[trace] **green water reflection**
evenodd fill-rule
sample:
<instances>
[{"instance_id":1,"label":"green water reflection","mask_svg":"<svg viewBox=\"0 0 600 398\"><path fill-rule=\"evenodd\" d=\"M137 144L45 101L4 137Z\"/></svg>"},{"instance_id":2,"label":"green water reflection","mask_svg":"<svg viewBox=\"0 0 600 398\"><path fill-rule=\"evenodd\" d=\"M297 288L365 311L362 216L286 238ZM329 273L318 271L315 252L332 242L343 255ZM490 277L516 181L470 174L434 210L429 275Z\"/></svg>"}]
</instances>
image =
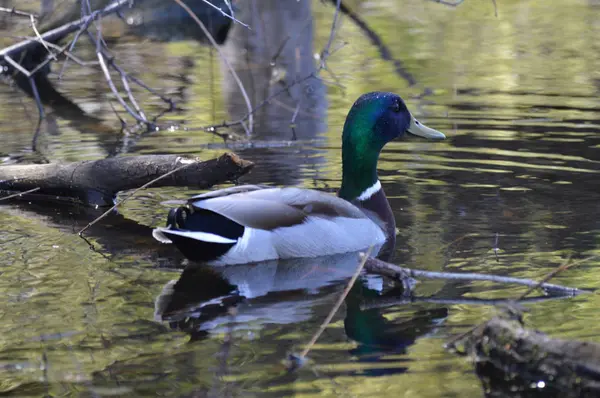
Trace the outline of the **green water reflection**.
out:
<instances>
[{"instance_id":1,"label":"green water reflection","mask_svg":"<svg viewBox=\"0 0 600 398\"><path fill-rule=\"evenodd\" d=\"M600 43L600 7L595 1L571 0L562 2L498 1L498 18L490 1L467 1L455 9L424 0L348 2L373 28L418 83L410 87L350 20L344 19L327 66L335 75L324 72L326 103L315 101L309 131L296 142L276 148L252 148L235 142L229 147L257 163L254 171L243 181L297 185L321 189L337 189L341 179L340 134L346 113L355 98L366 91L388 90L400 93L418 118L448 135L443 143L395 142L387 146L380 159L380 176L400 227L395 262L421 269L493 273L539 279L571 256L575 258L600 254L600 204L597 183L600 171ZM471 364L442 350L445 339L497 313L490 306L414 304L364 313L355 310L350 299L310 354L317 373L307 370L290 375L282 371L281 360L307 342L339 295L346 273L331 274L327 265L286 273L275 268L230 270L229 277L249 281L246 293L252 298L239 304L236 318L216 310L211 316L156 320L154 303L171 280L179 280L180 272L170 269L182 259L152 241L144 227L162 224L167 212L161 201L189 196L195 190L151 189L128 202L117 216L90 232L96 252L74 234L94 216L80 209L41 209L22 204L2 205L0 217L0 327L0 392L17 396L59 395L280 396L396 396L415 397L484 396ZM127 37L112 44L116 56L153 87L160 87L179 101L180 110L160 119L196 127L229 119L222 69L215 51L192 42L153 43ZM51 113L41 142L45 156L54 162L102 158L112 151L120 125L107 101L105 83L96 71L71 67L59 89L103 123L88 131L78 122ZM527 324L556 336L600 342L600 325L595 321L600 299L594 294L574 299L531 304L525 317ZM12 159L30 145L36 105L15 90L0 86L0 154ZM219 137L181 129L159 131L134 141L129 153L184 153L209 158L228 149ZM513 298L524 289L484 283L419 283L416 295L461 298ZM561 274L553 281L565 285L600 288L599 261L590 261ZM313 0L314 53L327 42L333 7ZM287 143L292 133L287 123L292 106L266 139L279 132ZM149 114L160 112L165 104L138 91ZM362 281L362 298L376 298L377 278ZM202 275L186 280L202 294L212 276ZM382 335L372 336L357 326L363 322L381 324ZM376 350L369 346L369 338L385 343ZM307 289L291 291L290 280ZM427 87L432 95L420 97Z\"/></svg>"}]
</instances>

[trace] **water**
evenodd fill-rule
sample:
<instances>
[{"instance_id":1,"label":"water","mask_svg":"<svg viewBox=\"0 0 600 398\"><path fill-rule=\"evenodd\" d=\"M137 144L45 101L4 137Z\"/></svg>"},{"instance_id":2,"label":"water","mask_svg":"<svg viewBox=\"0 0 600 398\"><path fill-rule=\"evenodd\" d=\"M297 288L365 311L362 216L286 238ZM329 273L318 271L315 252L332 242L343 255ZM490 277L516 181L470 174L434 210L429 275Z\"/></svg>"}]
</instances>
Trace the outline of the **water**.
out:
<instances>
[{"instance_id":1,"label":"water","mask_svg":"<svg viewBox=\"0 0 600 398\"><path fill-rule=\"evenodd\" d=\"M129 154L178 153L210 158L230 149L257 164L243 182L285 184L333 191L340 183L340 134L347 109L362 92L387 89L400 93L418 118L449 136L445 142L401 141L387 145L378 166L400 230L394 263L419 269L489 273L539 279L565 261L599 254L600 235L597 184L600 167L600 124L598 36L600 7L593 1L570 0L560 5L527 1L500 1L496 18L492 2L466 2L457 8L417 0L351 3L418 83L411 87L348 18L343 18L322 83L310 78L257 117L257 137L253 145L183 128L123 137L110 106L103 77L94 70L69 66L59 90L102 122L83 120L55 111L49 114L38 143L41 153L52 162L96 159L124 150ZM98 214L90 209L45 207L23 203L2 204L0 215L0 319L0 392L14 396L64 395L275 396L389 396L422 397L484 396L471 362L443 350L445 340L498 313L492 306L469 304L442 305L418 303L362 311L360 305L381 303L379 288L390 288L375 276L360 281L310 354L311 367L288 375L281 363L290 352L299 352L326 316L355 265L353 257L223 269L224 279L207 269L180 274L181 257L150 239L148 227L165 223L166 209L160 202L198 192L193 189L148 189L126 203L120 212L89 230L89 245L75 233ZM178 101L179 110L164 115L159 122L198 127L244 116L245 105L215 51L194 42L156 43L129 36L109 44L122 64ZM272 31L293 27L305 31L277 60L275 74L266 74L264 65L250 76L237 56L242 79L264 89L249 92L255 104L288 79L311 68L306 56L319 51L328 40L333 8L315 1L309 9L301 2L290 16L281 5L253 11L254 37L272 55L280 42ZM527 305L526 324L558 337L600 342L600 328L596 320L597 294ZM28 151L37 115L31 99L4 85L0 89L1 154L7 163L39 159ZM524 289L487 283L429 281L418 284L415 296L466 299L514 298ZM596 259L561 273L553 282L577 287L600 288ZM135 90L148 114L153 115L166 108L160 100ZM247 33L235 27L223 51L235 54ZM239 303L230 293L232 283L249 298ZM213 300L214 296L237 307L233 315ZM254 22L256 15L288 22L283 24ZM303 99L293 129L289 126L299 98ZM94 54L82 44L81 56Z\"/></svg>"}]
</instances>

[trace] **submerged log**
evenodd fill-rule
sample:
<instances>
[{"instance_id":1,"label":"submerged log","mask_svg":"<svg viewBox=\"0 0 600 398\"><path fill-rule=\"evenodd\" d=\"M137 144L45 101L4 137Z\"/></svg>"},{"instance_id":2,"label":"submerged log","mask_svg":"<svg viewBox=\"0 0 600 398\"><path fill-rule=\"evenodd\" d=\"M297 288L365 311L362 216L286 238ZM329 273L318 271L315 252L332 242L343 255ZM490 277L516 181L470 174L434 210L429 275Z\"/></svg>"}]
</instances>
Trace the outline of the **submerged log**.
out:
<instances>
[{"instance_id":1,"label":"submerged log","mask_svg":"<svg viewBox=\"0 0 600 398\"><path fill-rule=\"evenodd\" d=\"M475 358L477 373L483 383L488 396L534 397L596 397L600 396L600 344L552 338L538 331L525 329L519 319L507 319L496 317L474 330L465 342L466 352Z\"/></svg>"},{"instance_id":2,"label":"submerged log","mask_svg":"<svg viewBox=\"0 0 600 398\"><path fill-rule=\"evenodd\" d=\"M194 163L153 184L152 187L169 186L189 186L197 188L207 188L213 185L234 180L248 172L254 164L246 161L231 153L227 153L219 157L206 161L200 161L175 155L148 155L112 158L93 161L84 161L71 163L12 165L0 167L0 190L6 194L31 190L35 188L40 189L30 194L23 195L23 199L30 200L54 201L79 203L96 207L113 205L115 197L118 192L137 188L190 162Z\"/></svg>"}]
</instances>

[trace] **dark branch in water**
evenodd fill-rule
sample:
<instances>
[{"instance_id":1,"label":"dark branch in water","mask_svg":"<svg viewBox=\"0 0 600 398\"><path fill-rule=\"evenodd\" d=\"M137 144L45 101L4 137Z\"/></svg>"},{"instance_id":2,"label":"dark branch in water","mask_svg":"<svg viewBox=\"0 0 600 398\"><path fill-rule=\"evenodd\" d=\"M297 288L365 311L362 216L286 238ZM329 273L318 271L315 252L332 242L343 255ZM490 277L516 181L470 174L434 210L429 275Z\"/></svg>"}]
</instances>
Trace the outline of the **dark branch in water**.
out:
<instances>
[{"instance_id":1,"label":"dark branch in water","mask_svg":"<svg viewBox=\"0 0 600 398\"><path fill-rule=\"evenodd\" d=\"M497 4L496 0L492 0L492 1L494 8L495 17L497 18L498 16L498 11Z\"/></svg>"},{"instance_id":2,"label":"dark branch in water","mask_svg":"<svg viewBox=\"0 0 600 398\"><path fill-rule=\"evenodd\" d=\"M340 10L352 20L364 33L371 42L379 51L381 58L392 63L396 72L396 74L406 81L411 86L417 85L417 81L411 73L407 71L400 60L394 58L391 51L385 43L384 43L376 32L372 30L365 20L355 13L344 3L340 2ZM330 1L334 2L337 0L332 0Z\"/></svg>"},{"instance_id":3,"label":"dark branch in water","mask_svg":"<svg viewBox=\"0 0 600 398\"><path fill-rule=\"evenodd\" d=\"M33 194L21 195L26 200L55 201L77 203L93 206L112 206L117 192L135 189L184 165L190 166L156 182L153 186L191 186L201 188L207 188L215 184L235 180L250 170L253 165L230 152L215 159L204 161L183 158L176 155L148 155L112 158L93 161L85 161L62 164L9 165L0 167L0 191L25 191L34 188L40 189Z\"/></svg>"}]
</instances>

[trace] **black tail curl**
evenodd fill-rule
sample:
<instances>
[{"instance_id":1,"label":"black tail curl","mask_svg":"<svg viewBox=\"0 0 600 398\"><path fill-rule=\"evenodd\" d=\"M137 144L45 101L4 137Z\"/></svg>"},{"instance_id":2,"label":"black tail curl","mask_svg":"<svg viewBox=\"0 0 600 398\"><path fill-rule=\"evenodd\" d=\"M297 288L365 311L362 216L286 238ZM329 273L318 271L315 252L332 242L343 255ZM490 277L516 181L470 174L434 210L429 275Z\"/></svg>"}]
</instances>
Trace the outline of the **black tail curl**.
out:
<instances>
[{"instance_id":1,"label":"black tail curl","mask_svg":"<svg viewBox=\"0 0 600 398\"><path fill-rule=\"evenodd\" d=\"M190 214L190 210L186 207L180 207L178 208L172 208L169 212L167 220L166 226L176 229L186 229L185 224Z\"/></svg>"}]
</instances>

